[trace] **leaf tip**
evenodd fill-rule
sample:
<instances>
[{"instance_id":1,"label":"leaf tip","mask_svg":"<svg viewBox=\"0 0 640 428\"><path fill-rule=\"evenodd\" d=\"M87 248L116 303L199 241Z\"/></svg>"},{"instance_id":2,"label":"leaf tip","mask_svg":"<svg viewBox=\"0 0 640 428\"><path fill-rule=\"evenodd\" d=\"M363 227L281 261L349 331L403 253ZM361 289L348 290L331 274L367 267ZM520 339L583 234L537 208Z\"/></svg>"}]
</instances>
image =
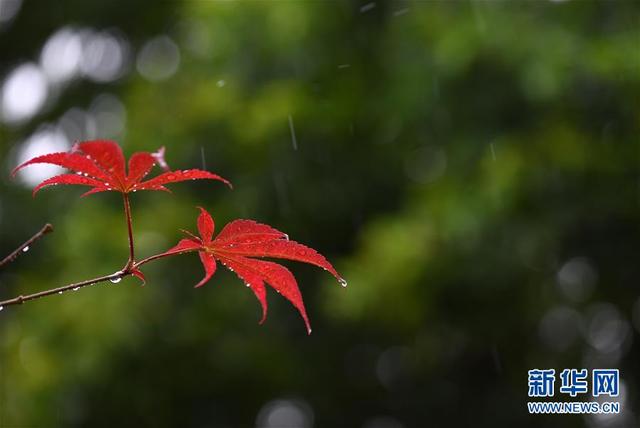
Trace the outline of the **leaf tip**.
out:
<instances>
[{"instance_id":1,"label":"leaf tip","mask_svg":"<svg viewBox=\"0 0 640 428\"><path fill-rule=\"evenodd\" d=\"M307 333L309 336L312 332L312 330L309 319L306 313L306 311L302 312L301 310L301 314L303 318L307 332Z\"/></svg>"},{"instance_id":2,"label":"leaf tip","mask_svg":"<svg viewBox=\"0 0 640 428\"><path fill-rule=\"evenodd\" d=\"M213 274L213 271L207 270L209 269L205 266L206 273L204 278L198 283L194 286L195 289L199 288L205 285L210 279Z\"/></svg>"},{"instance_id":3,"label":"leaf tip","mask_svg":"<svg viewBox=\"0 0 640 428\"><path fill-rule=\"evenodd\" d=\"M162 146L155 152L150 155L155 159L155 160L158 164L165 172L170 171L170 167L168 165L165 160L165 146Z\"/></svg>"},{"instance_id":4,"label":"leaf tip","mask_svg":"<svg viewBox=\"0 0 640 428\"><path fill-rule=\"evenodd\" d=\"M29 160L18 165L14 168L12 170L10 174L12 178L16 178L14 177L16 176L18 171L25 167L29 162Z\"/></svg>"},{"instance_id":5,"label":"leaf tip","mask_svg":"<svg viewBox=\"0 0 640 428\"><path fill-rule=\"evenodd\" d=\"M146 283L146 279L144 275L139 269L135 268L132 271L131 269L131 274L136 277L141 281L141 286L144 286Z\"/></svg>"},{"instance_id":6,"label":"leaf tip","mask_svg":"<svg viewBox=\"0 0 640 428\"><path fill-rule=\"evenodd\" d=\"M41 188L42 187L36 187L32 192L32 198L35 198L37 193L38 193Z\"/></svg>"}]
</instances>

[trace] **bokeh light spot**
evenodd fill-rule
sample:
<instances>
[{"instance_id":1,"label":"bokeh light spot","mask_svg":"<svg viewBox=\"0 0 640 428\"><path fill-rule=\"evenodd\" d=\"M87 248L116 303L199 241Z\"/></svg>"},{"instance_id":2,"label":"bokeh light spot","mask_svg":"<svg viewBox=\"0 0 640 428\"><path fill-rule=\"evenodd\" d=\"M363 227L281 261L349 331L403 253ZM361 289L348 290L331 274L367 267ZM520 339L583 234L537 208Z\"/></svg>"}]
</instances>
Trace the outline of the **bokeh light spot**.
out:
<instances>
[{"instance_id":1,"label":"bokeh light spot","mask_svg":"<svg viewBox=\"0 0 640 428\"><path fill-rule=\"evenodd\" d=\"M9 74L4 83L2 88L1 105L2 120L7 123L19 123L27 120L34 116L44 105L48 91L47 81L45 75L39 67L31 62L17 67Z\"/></svg>"},{"instance_id":2,"label":"bokeh light spot","mask_svg":"<svg viewBox=\"0 0 640 428\"><path fill-rule=\"evenodd\" d=\"M177 71L180 61L180 52L178 47L169 36L159 36L146 42L139 53L137 58L136 67L139 73L148 80L153 81L159 81L167 79L173 75Z\"/></svg>"}]
</instances>

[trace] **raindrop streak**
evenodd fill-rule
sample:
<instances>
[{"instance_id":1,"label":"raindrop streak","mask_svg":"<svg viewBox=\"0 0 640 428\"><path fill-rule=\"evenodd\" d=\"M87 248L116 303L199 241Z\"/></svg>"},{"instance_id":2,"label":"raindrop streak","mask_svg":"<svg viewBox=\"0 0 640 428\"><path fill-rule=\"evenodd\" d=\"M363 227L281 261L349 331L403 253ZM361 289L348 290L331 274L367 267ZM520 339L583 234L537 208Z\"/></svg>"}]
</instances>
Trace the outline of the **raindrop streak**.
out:
<instances>
[{"instance_id":1,"label":"raindrop streak","mask_svg":"<svg viewBox=\"0 0 640 428\"><path fill-rule=\"evenodd\" d=\"M483 16L482 11L477 3L472 1L471 4L472 10L474 15L475 25L479 33L485 33L486 27L485 21Z\"/></svg>"},{"instance_id":2,"label":"raindrop streak","mask_svg":"<svg viewBox=\"0 0 640 428\"><path fill-rule=\"evenodd\" d=\"M348 285L346 280L342 278L339 278L338 281L342 287L347 287L347 285Z\"/></svg>"},{"instance_id":3,"label":"raindrop streak","mask_svg":"<svg viewBox=\"0 0 640 428\"><path fill-rule=\"evenodd\" d=\"M372 9L376 7L376 3L374 2L370 2L360 7L360 12L363 13L367 12Z\"/></svg>"},{"instance_id":4,"label":"raindrop streak","mask_svg":"<svg viewBox=\"0 0 640 428\"><path fill-rule=\"evenodd\" d=\"M122 277L114 277L116 278L112 278L111 277L110 282L115 284L119 283L122 279Z\"/></svg>"},{"instance_id":5,"label":"raindrop streak","mask_svg":"<svg viewBox=\"0 0 640 428\"><path fill-rule=\"evenodd\" d=\"M288 116L288 120L292 141L292 145L294 150L298 149L296 136L292 117L291 115Z\"/></svg>"},{"instance_id":6,"label":"raindrop streak","mask_svg":"<svg viewBox=\"0 0 640 428\"><path fill-rule=\"evenodd\" d=\"M29 246L25 246L22 250L22 252L26 252L25 253L29 251Z\"/></svg>"},{"instance_id":7,"label":"raindrop streak","mask_svg":"<svg viewBox=\"0 0 640 428\"><path fill-rule=\"evenodd\" d=\"M493 161L496 161L496 157L494 145L493 143L490 143L490 147Z\"/></svg>"},{"instance_id":8,"label":"raindrop streak","mask_svg":"<svg viewBox=\"0 0 640 428\"><path fill-rule=\"evenodd\" d=\"M205 157L204 147L202 145L201 147L201 151L202 169L205 170L206 170L206 166Z\"/></svg>"}]
</instances>

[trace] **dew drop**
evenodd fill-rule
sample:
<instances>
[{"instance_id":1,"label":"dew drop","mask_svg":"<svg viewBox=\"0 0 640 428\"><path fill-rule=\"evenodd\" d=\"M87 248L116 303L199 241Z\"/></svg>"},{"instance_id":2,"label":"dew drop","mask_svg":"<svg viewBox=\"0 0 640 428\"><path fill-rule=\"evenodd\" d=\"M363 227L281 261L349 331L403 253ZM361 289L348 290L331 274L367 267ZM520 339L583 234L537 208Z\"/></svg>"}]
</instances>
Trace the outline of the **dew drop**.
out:
<instances>
[{"instance_id":1,"label":"dew drop","mask_svg":"<svg viewBox=\"0 0 640 428\"><path fill-rule=\"evenodd\" d=\"M115 277L110 279L110 282L115 284L119 283L122 279L121 277Z\"/></svg>"},{"instance_id":2,"label":"dew drop","mask_svg":"<svg viewBox=\"0 0 640 428\"><path fill-rule=\"evenodd\" d=\"M60 292L56 293L60 295L63 294L63 291L59 291Z\"/></svg>"},{"instance_id":3,"label":"dew drop","mask_svg":"<svg viewBox=\"0 0 640 428\"><path fill-rule=\"evenodd\" d=\"M30 247L29 249L29 246L25 246L22 250L22 252L26 252L25 253L29 251Z\"/></svg>"},{"instance_id":4,"label":"dew drop","mask_svg":"<svg viewBox=\"0 0 640 428\"><path fill-rule=\"evenodd\" d=\"M338 281L342 287L346 287L347 285L347 281L345 279L341 278L339 278Z\"/></svg>"},{"instance_id":5,"label":"dew drop","mask_svg":"<svg viewBox=\"0 0 640 428\"><path fill-rule=\"evenodd\" d=\"M76 287L71 290L73 291L77 291L81 288L80 287Z\"/></svg>"},{"instance_id":6,"label":"dew drop","mask_svg":"<svg viewBox=\"0 0 640 428\"><path fill-rule=\"evenodd\" d=\"M1 311L5 308L3 306L0 306L0 311Z\"/></svg>"},{"instance_id":7,"label":"dew drop","mask_svg":"<svg viewBox=\"0 0 640 428\"><path fill-rule=\"evenodd\" d=\"M284 238L285 240L289 240L289 235L288 234L284 234Z\"/></svg>"}]
</instances>

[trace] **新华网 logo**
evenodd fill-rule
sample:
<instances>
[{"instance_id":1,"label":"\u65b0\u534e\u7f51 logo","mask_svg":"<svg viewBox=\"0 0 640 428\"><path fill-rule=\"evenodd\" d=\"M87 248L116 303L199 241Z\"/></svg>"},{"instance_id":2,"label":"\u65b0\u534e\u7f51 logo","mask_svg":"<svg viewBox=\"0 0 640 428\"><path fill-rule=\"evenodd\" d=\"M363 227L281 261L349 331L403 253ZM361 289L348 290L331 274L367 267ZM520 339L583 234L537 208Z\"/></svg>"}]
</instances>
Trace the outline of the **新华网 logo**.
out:
<instances>
[{"instance_id":1,"label":"\u65b0\u534e\u7f51 logo","mask_svg":"<svg viewBox=\"0 0 640 428\"><path fill-rule=\"evenodd\" d=\"M592 369L590 377L588 369L564 369L556 376L556 369L533 369L528 371L528 396L534 398L547 398L555 396L557 383L559 385L557 389L558 393L574 398L582 396L591 396L594 400L585 402L573 401L547 401L527 402L529 413L576 413L583 414L606 413L620 413L620 403L616 401L603 401L594 399L600 397L607 397L614 398L619 396L620 383L618 369Z\"/></svg>"}]
</instances>

